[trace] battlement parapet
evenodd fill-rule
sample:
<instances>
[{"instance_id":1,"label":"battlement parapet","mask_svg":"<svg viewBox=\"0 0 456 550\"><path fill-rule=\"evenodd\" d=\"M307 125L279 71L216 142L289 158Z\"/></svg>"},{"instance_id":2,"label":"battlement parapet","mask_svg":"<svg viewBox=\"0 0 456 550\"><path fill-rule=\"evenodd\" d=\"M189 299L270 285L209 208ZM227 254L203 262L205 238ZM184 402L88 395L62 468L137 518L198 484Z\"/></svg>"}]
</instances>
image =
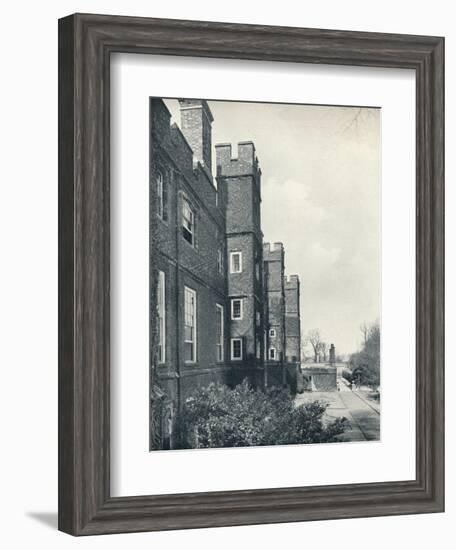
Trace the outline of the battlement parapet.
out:
<instances>
[{"instance_id":1,"label":"battlement parapet","mask_svg":"<svg viewBox=\"0 0 456 550\"><path fill-rule=\"evenodd\" d=\"M297 274L292 274L290 275L286 274L284 278L285 288L288 289L297 289L299 286L300 282L299 277Z\"/></svg>"},{"instance_id":2,"label":"battlement parapet","mask_svg":"<svg viewBox=\"0 0 456 550\"><path fill-rule=\"evenodd\" d=\"M261 175L258 158L256 155L254 143L251 141L242 141L237 144L238 153L237 157L233 157L232 147L231 143L222 143L215 145L216 153L217 176L222 177L232 177L249 175L253 175L258 182Z\"/></svg>"},{"instance_id":3,"label":"battlement parapet","mask_svg":"<svg viewBox=\"0 0 456 550\"><path fill-rule=\"evenodd\" d=\"M263 244L263 255L264 261L272 261L274 260L279 261L283 261L284 253L284 247L282 242L278 242L271 243L267 242Z\"/></svg>"}]
</instances>

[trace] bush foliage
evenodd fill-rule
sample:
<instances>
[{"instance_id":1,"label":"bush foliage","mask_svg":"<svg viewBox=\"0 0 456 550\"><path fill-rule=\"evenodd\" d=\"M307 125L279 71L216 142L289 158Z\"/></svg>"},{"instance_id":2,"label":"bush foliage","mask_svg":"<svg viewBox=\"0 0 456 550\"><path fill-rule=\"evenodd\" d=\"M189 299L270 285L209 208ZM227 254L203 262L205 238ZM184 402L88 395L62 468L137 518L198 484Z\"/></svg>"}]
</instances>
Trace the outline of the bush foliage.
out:
<instances>
[{"instance_id":1,"label":"bush foliage","mask_svg":"<svg viewBox=\"0 0 456 550\"><path fill-rule=\"evenodd\" d=\"M181 417L181 435L183 448L203 448L318 443L333 442L346 429L347 421L344 417L329 423L324 423L322 419L327 405L317 401L296 407L289 391L275 389L264 391L252 389L245 380L233 389L221 384L212 384L205 388L199 390L186 402Z\"/></svg>"},{"instance_id":2,"label":"bush foliage","mask_svg":"<svg viewBox=\"0 0 456 550\"><path fill-rule=\"evenodd\" d=\"M353 379L352 371L350 370L343 370L342 373L342 377L348 381L350 383L352 383Z\"/></svg>"},{"instance_id":3,"label":"bush foliage","mask_svg":"<svg viewBox=\"0 0 456 550\"><path fill-rule=\"evenodd\" d=\"M359 384L368 386L375 390L380 384L380 327L378 321L370 327L365 341L360 352L351 355L349 362L352 371L351 376L352 381Z\"/></svg>"}]
</instances>

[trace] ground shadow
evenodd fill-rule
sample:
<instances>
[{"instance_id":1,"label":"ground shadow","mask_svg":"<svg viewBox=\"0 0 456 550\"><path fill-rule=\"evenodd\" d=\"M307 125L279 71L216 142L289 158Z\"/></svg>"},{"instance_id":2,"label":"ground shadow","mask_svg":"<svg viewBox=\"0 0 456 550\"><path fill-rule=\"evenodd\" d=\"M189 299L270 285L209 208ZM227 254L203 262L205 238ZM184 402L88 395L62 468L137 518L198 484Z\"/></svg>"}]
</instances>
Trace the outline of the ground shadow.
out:
<instances>
[{"instance_id":1,"label":"ground shadow","mask_svg":"<svg viewBox=\"0 0 456 550\"><path fill-rule=\"evenodd\" d=\"M55 530L58 528L58 519L57 512L27 512L26 515L31 518L34 519L42 524Z\"/></svg>"}]
</instances>

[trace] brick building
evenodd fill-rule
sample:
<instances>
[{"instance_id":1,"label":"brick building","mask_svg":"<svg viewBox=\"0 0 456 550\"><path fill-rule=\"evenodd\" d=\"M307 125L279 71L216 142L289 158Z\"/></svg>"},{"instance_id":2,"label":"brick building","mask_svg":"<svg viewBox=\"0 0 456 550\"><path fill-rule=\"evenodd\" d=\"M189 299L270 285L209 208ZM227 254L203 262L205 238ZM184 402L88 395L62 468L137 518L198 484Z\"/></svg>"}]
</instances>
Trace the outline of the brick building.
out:
<instances>
[{"instance_id":1,"label":"brick building","mask_svg":"<svg viewBox=\"0 0 456 550\"><path fill-rule=\"evenodd\" d=\"M227 277L227 287L230 317L230 351L229 356L233 370L237 367L242 369L241 378L247 367L253 379L259 377L251 370L263 366L264 346L263 274L263 256L262 252L263 240L260 211L261 197L261 174L253 142L239 142L238 147L238 157L233 159L231 144L216 145L217 173L217 182L218 190L224 198L226 221Z\"/></svg>"},{"instance_id":2,"label":"brick building","mask_svg":"<svg viewBox=\"0 0 456 550\"><path fill-rule=\"evenodd\" d=\"M285 347L286 351L285 362L300 362L301 348L301 334L300 311L300 281L298 275L289 275L284 277L285 307L285 328L286 342Z\"/></svg>"},{"instance_id":3,"label":"brick building","mask_svg":"<svg viewBox=\"0 0 456 550\"><path fill-rule=\"evenodd\" d=\"M275 243L264 243L263 252L265 276L265 295L268 305L267 328L267 343L268 343L266 360L274 362L283 362L285 355L285 294L284 285L285 263L285 254L283 244L279 242Z\"/></svg>"},{"instance_id":4,"label":"brick building","mask_svg":"<svg viewBox=\"0 0 456 550\"><path fill-rule=\"evenodd\" d=\"M296 275L289 279L296 286L290 287L285 277L284 250L282 243L264 244L261 226L261 171L253 142L239 142L237 158L233 158L231 144L216 145L216 169L214 178L212 162L212 125L214 121L209 105L203 100L179 100L181 125L171 124L171 114L161 99L150 97L150 282L151 448L174 448L177 444L174 434L175 420L182 406L195 389L216 381L234 385L247 376L254 386L261 387L268 384L266 363L271 361L280 366L289 358L299 357L300 341L296 332L299 322L299 280ZM290 315L298 324L287 321L288 302ZM287 326L294 328L288 340L286 334Z\"/></svg>"}]
</instances>

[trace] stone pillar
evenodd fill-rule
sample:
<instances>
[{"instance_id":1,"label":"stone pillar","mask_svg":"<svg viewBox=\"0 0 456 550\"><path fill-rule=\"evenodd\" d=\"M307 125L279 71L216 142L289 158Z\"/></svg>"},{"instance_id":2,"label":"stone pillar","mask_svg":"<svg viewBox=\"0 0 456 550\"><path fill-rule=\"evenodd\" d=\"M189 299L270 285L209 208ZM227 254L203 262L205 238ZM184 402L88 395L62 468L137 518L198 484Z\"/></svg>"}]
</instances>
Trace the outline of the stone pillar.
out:
<instances>
[{"instance_id":1,"label":"stone pillar","mask_svg":"<svg viewBox=\"0 0 456 550\"><path fill-rule=\"evenodd\" d=\"M335 354L335 348L334 344L331 344L329 352L329 361L331 365L334 365L336 361Z\"/></svg>"}]
</instances>

